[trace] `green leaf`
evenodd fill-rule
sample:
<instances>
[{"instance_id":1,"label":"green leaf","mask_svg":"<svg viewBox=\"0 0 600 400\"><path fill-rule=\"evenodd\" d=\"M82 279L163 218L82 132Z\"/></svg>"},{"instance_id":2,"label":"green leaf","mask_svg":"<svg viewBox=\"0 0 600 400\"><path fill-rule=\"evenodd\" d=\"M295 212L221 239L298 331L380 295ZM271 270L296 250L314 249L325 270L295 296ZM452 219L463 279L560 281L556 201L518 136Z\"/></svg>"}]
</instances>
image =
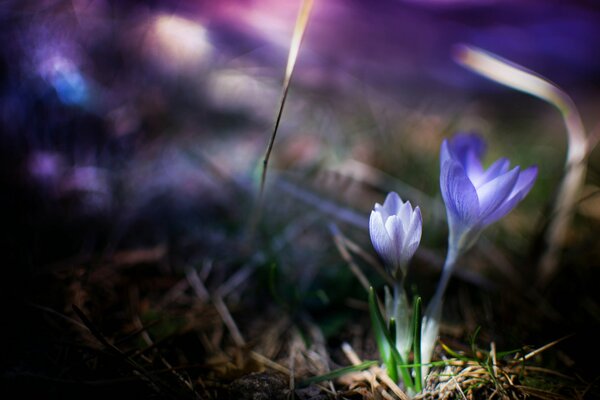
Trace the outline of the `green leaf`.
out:
<instances>
[{"instance_id":1,"label":"green leaf","mask_svg":"<svg viewBox=\"0 0 600 400\"><path fill-rule=\"evenodd\" d=\"M398 369L407 388L414 389L414 384L409 372L409 370L402 357L397 350L391 337L379 308L379 303L373 288L371 286L369 293L369 308L373 327L375 332L376 340L380 354L387 369L388 374L394 381L398 382Z\"/></svg>"},{"instance_id":2,"label":"green leaf","mask_svg":"<svg viewBox=\"0 0 600 400\"><path fill-rule=\"evenodd\" d=\"M387 372L391 379L396 382L398 381L398 377L396 364L392 354L393 342L389 336L389 332L379 308L379 306L374 289L371 287L369 291L369 307L372 325L374 330L375 338L382 361L386 366Z\"/></svg>"},{"instance_id":3,"label":"green leaf","mask_svg":"<svg viewBox=\"0 0 600 400\"><path fill-rule=\"evenodd\" d=\"M453 350L448 346L440 340L440 343L444 351L450 355L451 356L462 361L473 361L473 359L469 357L460 354Z\"/></svg>"},{"instance_id":4,"label":"green leaf","mask_svg":"<svg viewBox=\"0 0 600 400\"><path fill-rule=\"evenodd\" d=\"M298 384L301 386L308 386L317 383L336 379L344 375L355 372L359 372L369 368L379 363L376 361L366 361L358 365L352 366L344 367L319 376L308 378L303 380Z\"/></svg>"},{"instance_id":5,"label":"green leaf","mask_svg":"<svg viewBox=\"0 0 600 400\"><path fill-rule=\"evenodd\" d=\"M414 370L415 372L415 389L418 394L422 389L422 378L421 357L421 299L418 295L414 300L413 309L413 313L412 322L414 362L415 366Z\"/></svg>"},{"instance_id":6,"label":"green leaf","mask_svg":"<svg viewBox=\"0 0 600 400\"><path fill-rule=\"evenodd\" d=\"M391 339L392 339L392 345L395 345L396 343L395 339L396 335L396 319L393 317L392 316L389 320L388 331L389 334Z\"/></svg>"}]
</instances>

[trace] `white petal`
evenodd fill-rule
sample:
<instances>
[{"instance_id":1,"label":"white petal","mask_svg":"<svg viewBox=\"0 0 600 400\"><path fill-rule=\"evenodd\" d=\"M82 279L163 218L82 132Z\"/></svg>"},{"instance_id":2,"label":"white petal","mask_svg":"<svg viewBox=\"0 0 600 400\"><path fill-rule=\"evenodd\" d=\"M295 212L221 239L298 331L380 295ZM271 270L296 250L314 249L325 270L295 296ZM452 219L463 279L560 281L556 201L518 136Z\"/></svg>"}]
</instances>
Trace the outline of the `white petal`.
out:
<instances>
[{"instance_id":1,"label":"white petal","mask_svg":"<svg viewBox=\"0 0 600 400\"><path fill-rule=\"evenodd\" d=\"M422 231L422 219L421 215L420 208L417 206L411 216L411 220L409 225L407 228L405 238L404 248L413 244L416 243L417 247L420 242ZM414 250L409 256L410 258L414 254Z\"/></svg>"},{"instance_id":2,"label":"white petal","mask_svg":"<svg viewBox=\"0 0 600 400\"><path fill-rule=\"evenodd\" d=\"M402 204L397 214L404 226L408 228L409 225L411 220L413 210L411 205L410 202L407 202Z\"/></svg>"},{"instance_id":3,"label":"white petal","mask_svg":"<svg viewBox=\"0 0 600 400\"><path fill-rule=\"evenodd\" d=\"M369 221L369 227L370 235L373 246L378 254L387 264L394 263L396 258L394 246L392 240L387 232L382 218L382 214L372 210Z\"/></svg>"}]
</instances>

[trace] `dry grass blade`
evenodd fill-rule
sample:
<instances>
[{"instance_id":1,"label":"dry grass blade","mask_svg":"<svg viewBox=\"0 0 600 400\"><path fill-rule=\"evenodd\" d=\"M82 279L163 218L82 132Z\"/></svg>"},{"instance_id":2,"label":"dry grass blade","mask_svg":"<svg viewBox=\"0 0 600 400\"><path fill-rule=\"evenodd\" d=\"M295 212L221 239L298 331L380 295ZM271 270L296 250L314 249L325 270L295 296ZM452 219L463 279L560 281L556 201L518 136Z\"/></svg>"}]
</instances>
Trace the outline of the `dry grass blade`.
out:
<instances>
[{"instance_id":1,"label":"dry grass blade","mask_svg":"<svg viewBox=\"0 0 600 400\"><path fill-rule=\"evenodd\" d=\"M262 197L267 174L268 164L283 112L290 84L297 58L304 33L309 20L309 15L315 0L303 0L296 22L289 52L287 62L283 85L283 90L274 128L271 136L269 142L263 162L261 179L260 196Z\"/></svg>"},{"instance_id":2,"label":"dry grass blade","mask_svg":"<svg viewBox=\"0 0 600 400\"><path fill-rule=\"evenodd\" d=\"M498 369L496 346L495 342L491 342L490 351L490 353L492 357L492 365L493 369L492 369L494 377L497 377L499 372L499 367Z\"/></svg>"},{"instance_id":3,"label":"dry grass blade","mask_svg":"<svg viewBox=\"0 0 600 400\"><path fill-rule=\"evenodd\" d=\"M378 379L383 383L397 396L402 400L410 400L407 394L402 391L398 385L394 382L392 380L383 369L377 367L373 368Z\"/></svg>"},{"instance_id":4,"label":"dry grass blade","mask_svg":"<svg viewBox=\"0 0 600 400\"><path fill-rule=\"evenodd\" d=\"M189 285L193 288L195 294L202 302L206 302L210 299L210 295L207 289L194 268L188 267L185 272L187 281Z\"/></svg>"},{"instance_id":5,"label":"dry grass blade","mask_svg":"<svg viewBox=\"0 0 600 400\"><path fill-rule=\"evenodd\" d=\"M570 335L563 337L547 344L521 357L514 362L515 363L523 362L524 361L528 360L537 355L545 351L559 343L573 336L574 335Z\"/></svg>"},{"instance_id":6,"label":"dry grass blade","mask_svg":"<svg viewBox=\"0 0 600 400\"><path fill-rule=\"evenodd\" d=\"M369 291L370 285L369 281L363 273L360 268L354 261L348 250L345 245L343 238L339 232L339 230L335 224L330 224L330 230L332 234L334 242L338 251L342 257L347 263L351 271L357 278L366 291Z\"/></svg>"},{"instance_id":7,"label":"dry grass blade","mask_svg":"<svg viewBox=\"0 0 600 400\"><path fill-rule=\"evenodd\" d=\"M475 398L506 399L538 398L544 400L581 398L586 388L582 385L573 385L574 378L548 369L524 365L523 363L567 338L561 338L521 357L516 360L505 360L501 358L492 342L490 353L491 358L484 361L475 359L451 360L446 361L443 367L435 367L428 377L426 389L422 392L416 395L414 399L471 399Z\"/></svg>"},{"instance_id":8,"label":"dry grass blade","mask_svg":"<svg viewBox=\"0 0 600 400\"><path fill-rule=\"evenodd\" d=\"M269 368L282 373L289 376L293 373L289 369L274 361L255 351L250 351L250 355L253 359Z\"/></svg>"},{"instance_id":9,"label":"dry grass blade","mask_svg":"<svg viewBox=\"0 0 600 400\"><path fill-rule=\"evenodd\" d=\"M363 229L368 227L368 217L349 208L343 207L331 201L325 200L314 193L298 186L291 182L279 178L276 183L277 187L285 193L306 204L313 206L321 212L339 220Z\"/></svg>"},{"instance_id":10,"label":"dry grass blade","mask_svg":"<svg viewBox=\"0 0 600 400\"><path fill-rule=\"evenodd\" d=\"M388 285L394 285L395 282L392 276L388 273L380 262L378 262L375 258L365 251L356 243L352 241L344 235L339 230L338 233L347 249L359 256L375 269Z\"/></svg>"},{"instance_id":11,"label":"dry grass blade","mask_svg":"<svg viewBox=\"0 0 600 400\"><path fill-rule=\"evenodd\" d=\"M537 97L549 103L558 109L563 117L567 132L568 144L568 151L565 166L565 172L554 204L553 215L545 235L546 249L539 262L540 278L539 284L544 287L557 271L560 251L565 239L567 230L571 224L575 206L584 183L587 169L587 159L590 149L590 141L587 137L581 118L574 103L568 95L554 84L521 66L513 63L498 56L471 46L459 45L455 53L455 59L462 65L496 82Z\"/></svg>"},{"instance_id":12,"label":"dry grass blade","mask_svg":"<svg viewBox=\"0 0 600 400\"><path fill-rule=\"evenodd\" d=\"M76 315L78 316L89 331L105 348L132 368L132 373L144 381L156 392L162 395L166 395L170 398L177 398L177 393L172 388L160 379L153 373L148 371L133 359L125 354L118 348L107 340L107 339L90 319L86 315L80 308L73 304L72 308Z\"/></svg>"},{"instance_id":13,"label":"dry grass blade","mask_svg":"<svg viewBox=\"0 0 600 400\"><path fill-rule=\"evenodd\" d=\"M225 325L226 325L230 333L232 338L237 346L241 347L245 346L246 342L243 337L236 323L220 295L217 294L212 296L213 303Z\"/></svg>"},{"instance_id":14,"label":"dry grass blade","mask_svg":"<svg viewBox=\"0 0 600 400\"><path fill-rule=\"evenodd\" d=\"M354 366L358 366L363 362L360 358L356 353L350 344L346 342L344 342L341 347L345 355L352 364ZM370 372L366 371L361 371L359 376L366 381L372 383L374 382L373 376Z\"/></svg>"},{"instance_id":15,"label":"dry grass blade","mask_svg":"<svg viewBox=\"0 0 600 400\"><path fill-rule=\"evenodd\" d=\"M465 400L467 400L467 398L462 389L458 383L455 377L453 376L452 375L451 380L455 385L460 394L462 399Z\"/></svg>"},{"instance_id":16,"label":"dry grass blade","mask_svg":"<svg viewBox=\"0 0 600 400\"><path fill-rule=\"evenodd\" d=\"M190 379L185 377L175 368L163 357L159 353L158 357L163 365L165 366L167 371L174 375L179 382L190 391L190 395L197 399L201 399L200 398L199 394L194 390L194 386ZM155 344L147 330L144 326L139 316L140 315L135 315L133 319L134 324L139 331L141 332L141 336L148 346L155 346Z\"/></svg>"},{"instance_id":17,"label":"dry grass blade","mask_svg":"<svg viewBox=\"0 0 600 400\"><path fill-rule=\"evenodd\" d=\"M366 381L370 383L373 393L377 399L377 395L384 396L384 392L376 380L378 380L383 383L399 398L403 400L411 400L389 377L385 371L378 367L372 367L368 371L364 371L360 374ZM343 351L352 364L356 366L361 364L362 360L358 356L351 346L347 343L342 343L342 349Z\"/></svg>"}]
</instances>

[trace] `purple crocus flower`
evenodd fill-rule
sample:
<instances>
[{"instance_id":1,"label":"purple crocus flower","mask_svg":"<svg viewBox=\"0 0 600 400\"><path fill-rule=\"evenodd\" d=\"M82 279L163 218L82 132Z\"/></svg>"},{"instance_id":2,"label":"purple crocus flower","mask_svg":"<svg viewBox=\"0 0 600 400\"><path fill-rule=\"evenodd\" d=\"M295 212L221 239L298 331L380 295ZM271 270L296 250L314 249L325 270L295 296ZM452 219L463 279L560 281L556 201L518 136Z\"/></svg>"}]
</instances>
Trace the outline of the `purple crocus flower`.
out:
<instances>
[{"instance_id":1,"label":"purple crocus flower","mask_svg":"<svg viewBox=\"0 0 600 400\"><path fill-rule=\"evenodd\" d=\"M418 206L413 209L410 202L403 202L397 193L390 192L382 205L376 203L370 217L369 225L371 240L376 251L391 270L393 276L397 277L398 270L402 271L402 278L406 273L408 263L414 254L420 242L422 230L422 219L420 210Z\"/></svg>"},{"instance_id":2,"label":"purple crocus flower","mask_svg":"<svg viewBox=\"0 0 600 400\"><path fill-rule=\"evenodd\" d=\"M472 134L458 134L450 140L444 140L441 146L440 164L441 168L440 179L441 192L446 206L449 229L448 251L441 277L434 295L424 314L421 331L421 362L425 366L431 359L439 331L444 294L458 257L472 246L482 230L488 225L500 219L513 209L527 194L532 187L537 176L537 167L533 166L521 171L520 167L509 169L509 161L505 158L499 159L486 169L482 168L481 159L485 152L485 144L479 136ZM429 367L424 366L422 371L425 376Z\"/></svg>"},{"instance_id":3,"label":"purple crocus flower","mask_svg":"<svg viewBox=\"0 0 600 400\"><path fill-rule=\"evenodd\" d=\"M440 164L441 168L440 181L441 191L446 207L450 233L449 244L457 252L463 251L469 248L474 242L483 228L498 220L508 213L525 197L532 187L537 176L537 167L533 166L521 171L519 166L509 170L509 160L505 158L499 159L486 169L483 168L480 160L485 152L485 142L476 134L458 134L450 140L444 140L441 146Z\"/></svg>"}]
</instances>

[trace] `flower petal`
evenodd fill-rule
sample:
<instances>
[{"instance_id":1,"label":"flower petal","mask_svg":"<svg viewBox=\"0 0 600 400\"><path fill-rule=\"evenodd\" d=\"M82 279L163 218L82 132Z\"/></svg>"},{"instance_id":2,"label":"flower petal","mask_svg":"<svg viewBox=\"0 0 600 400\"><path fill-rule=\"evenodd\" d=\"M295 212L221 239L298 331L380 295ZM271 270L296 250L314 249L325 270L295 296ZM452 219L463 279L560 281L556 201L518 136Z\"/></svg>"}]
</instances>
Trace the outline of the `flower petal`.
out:
<instances>
[{"instance_id":1,"label":"flower petal","mask_svg":"<svg viewBox=\"0 0 600 400\"><path fill-rule=\"evenodd\" d=\"M388 216L391 215L396 215L402 205L402 201L399 195L395 192L390 192L386 197L386 198L383 204L383 207L386 211Z\"/></svg>"},{"instance_id":2,"label":"flower petal","mask_svg":"<svg viewBox=\"0 0 600 400\"><path fill-rule=\"evenodd\" d=\"M372 211L369 220L369 228L371 240L374 248L381 258L387 263L394 263L395 251L394 247L395 247L391 237L387 232L385 227L383 217L381 213L376 211Z\"/></svg>"},{"instance_id":3,"label":"flower petal","mask_svg":"<svg viewBox=\"0 0 600 400\"><path fill-rule=\"evenodd\" d=\"M405 267L412 258L414 255L419 245L418 241L410 243L407 247L404 248L404 253L402 254L401 263L401 267L403 267L403 273L406 274L406 267Z\"/></svg>"},{"instance_id":4,"label":"flower petal","mask_svg":"<svg viewBox=\"0 0 600 400\"><path fill-rule=\"evenodd\" d=\"M404 247L412 243L417 242L417 246L420 241L422 232L422 217L421 212L419 207L417 206L414 210L411 216L410 223L406 229L405 236L405 240Z\"/></svg>"},{"instance_id":5,"label":"flower petal","mask_svg":"<svg viewBox=\"0 0 600 400\"><path fill-rule=\"evenodd\" d=\"M405 203L403 203L397 213L398 216L403 223L407 230L410 223L412 217L413 211L412 205L408 201Z\"/></svg>"},{"instance_id":6,"label":"flower petal","mask_svg":"<svg viewBox=\"0 0 600 400\"><path fill-rule=\"evenodd\" d=\"M405 235L403 246L402 257L402 265L406 264L412 258L418 247L421 239L422 231L422 218L420 209L417 205L411 217L410 223L406 230Z\"/></svg>"},{"instance_id":7,"label":"flower petal","mask_svg":"<svg viewBox=\"0 0 600 400\"><path fill-rule=\"evenodd\" d=\"M452 160L452 156L450 152L450 150L449 143L447 139L444 139L441 145L440 152L440 166L442 166L448 161Z\"/></svg>"},{"instance_id":8,"label":"flower petal","mask_svg":"<svg viewBox=\"0 0 600 400\"><path fill-rule=\"evenodd\" d=\"M394 215L389 217L385 223L385 228L390 237L393 244L393 251L390 253L394 260L392 265L397 266L402 266L402 261L403 244L405 236L405 231L403 222L398 215Z\"/></svg>"},{"instance_id":9,"label":"flower petal","mask_svg":"<svg viewBox=\"0 0 600 400\"><path fill-rule=\"evenodd\" d=\"M468 178L463 167L457 162L450 160L445 163L441 168L440 181L442 196L446 205L450 229L459 224L464 228L473 224L477 221L479 214L479 201L477 195L476 189Z\"/></svg>"},{"instance_id":10,"label":"flower petal","mask_svg":"<svg viewBox=\"0 0 600 400\"><path fill-rule=\"evenodd\" d=\"M483 173L483 168L480 160L485 152L485 143L481 137L475 134L457 134L450 140L450 152L455 160L461 164L465 170L468 177L472 180L478 180Z\"/></svg>"},{"instance_id":11,"label":"flower petal","mask_svg":"<svg viewBox=\"0 0 600 400\"><path fill-rule=\"evenodd\" d=\"M402 273L406 275L406 269L410 260L419 244L421 233L421 214L418 206L414 211L410 202L403 202L398 194L394 192L390 192L386 197L383 205L376 204L370 216L369 223L370 236L375 249L391 271L393 276L397 277L398 269L402 267ZM405 249L409 248L408 253ZM410 232L410 236L406 235Z\"/></svg>"},{"instance_id":12,"label":"flower petal","mask_svg":"<svg viewBox=\"0 0 600 400\"><path fill-rule=\"evenodd\" d=\"M495 222L507 214L526 196L533 186L534 183L537 176L537 167L533 166L528 168L520 173L517 181L510 195L502 204L489 214L482 220L483 224L487 225Z\"/></svg>"},{"instance_id":13,"label":"flower petal","mask_svg":"<svg viewBox=\"0 0 600 400\"><path fill-rule=\"evenodd\" d=\"M480 136L472 133L468 134L464 133L459 133L452 138L450 142L450 150L454 157L464 165L466 164L467 156L471 153L478 159L482 158L485 153L485 143Z\"/></svg>"},{"instance_id":14,"label":"flower petal","mask_svg":"<svg viewBox=\"0 0 600 400\"><path fill-rule=\"evenodd\" d=\"M476 191L479 198L480 214L479 218L482 220L497 209L502 203L508 199L511 194L519 176L520 168L516 166L514 169L504 174L499 176L483 185Z\"/></svg>"},{"instance_id":15,"label":"flower petal","mask_svg":"<svg viewBox=\"0 0 600 400\"><path fill-rule=\"evenodd\" d=\"M485 170L476 182L472 180L475 187L478 188L484 184L505 173L509 170L510 163L508 159L502 158L496 161Z\"/></svg>"},{"instance_id":16,"label":"flower petal","mask_svg":"<svg viewBox=\"0 0 600 400\"><path fill-rule=\"evenodd\" d=\"M523 197L527 195L533 186L537 177L538 171L537 166L531 166L525 170L521 172L521 173L513 191L513 194L522 193Z\"/></svg>"},{"instance_id":17,"label":"flower petal","mask_svg":"<svg viewBox=\"0 0 600 400\"><path fill-rule=\"evenodd\" d=\"M376 203L374 207L374 211L381 214L384 221L385 220L386 220L389 215L389 214L386 210L381 204L377 203Z\"/></svg>"}]
</instances>

